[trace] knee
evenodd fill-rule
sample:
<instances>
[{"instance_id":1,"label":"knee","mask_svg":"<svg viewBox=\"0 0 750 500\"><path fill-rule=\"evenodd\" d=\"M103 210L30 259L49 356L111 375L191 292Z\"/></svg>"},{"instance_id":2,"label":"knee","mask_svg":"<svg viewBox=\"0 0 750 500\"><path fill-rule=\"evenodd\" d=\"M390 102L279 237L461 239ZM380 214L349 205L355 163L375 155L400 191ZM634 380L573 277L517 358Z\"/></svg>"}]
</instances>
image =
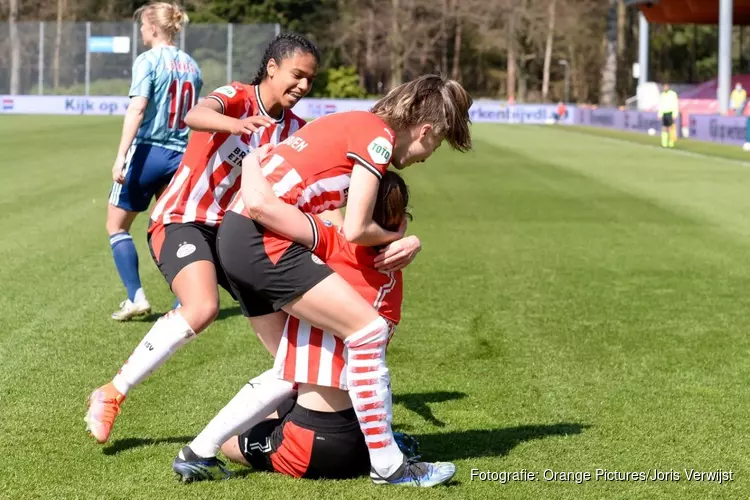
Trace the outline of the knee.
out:
<instances>
[{"instance_id":1,"label":"knee","mask_svg":"<svg viewBox=\"0 0 750 500\"><path fill-rule=\"evenodd\" d=\"M222 444L220 449L222 454L229 460L232 462L239 463L245 465L249 465L244 458L240 449L238 440L237 436L233 436Z\"/></svg>"},{"instance_id":2,"label":"knee","mask_svg":"<svg viewBox=\"0 0 750 500\"><path fill-rule=\"evenodd\" d=\"M207 300L199 303L183 303L179 310L182 315L188 322L193 330L197 333L199 333L206 328L215 320L218 315L219 309L218 301Z\"/></svg>"},{"instance_id":3,"label":"knee","mask_svg":"<svg viewBox=\"0 0 750 500\"><path fill-rule=\"evenodd\" d=\"M233 453L235 446L230 442L237 439L235 438L231 438L223 443L220 448L222 454L231 459L230 456L234 454Z\"/></svg>"},{"instance_id":4,"label":"knee","mask_svg":"<svg viewBox=\"0 0 750 500\"><path fill-rule=\"evenodd\" d=\"M128 232L127 228L122 227L122 225L115 221L113 221L108 218L105 225L108 236L112 236L116 234L124 232Z\"/></svg>"},{"instance_id":5,"label":"knee","mask_svg":"<svg viewBox=\"0 0 750 500\"><path fill-rule=\"evenodd\" d=\"M200 309L200 313L207 323L211 323L217 318L219 310L219 302L214 302L209 301L203 304Z\"/></svg>"}]
</instances>

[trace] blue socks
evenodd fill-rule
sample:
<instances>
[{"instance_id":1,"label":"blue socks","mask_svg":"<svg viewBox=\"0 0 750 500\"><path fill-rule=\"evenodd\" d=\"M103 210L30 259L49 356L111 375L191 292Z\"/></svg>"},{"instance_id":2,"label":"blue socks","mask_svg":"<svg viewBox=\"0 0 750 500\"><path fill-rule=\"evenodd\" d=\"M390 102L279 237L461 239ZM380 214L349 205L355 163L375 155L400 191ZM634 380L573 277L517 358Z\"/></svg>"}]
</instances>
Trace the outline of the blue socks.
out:
<instances>
[{"instance_id":1,"label":"blue socks","mask_svg":"<svg viewBox=\"0 0 750 500\"><path fill-rule=\"evenodd\" d=\"M121 279L127 290L128 298L131 302L135 302L136 294L141 287L141 283L138 268L138 258L137 251L131 236L128 232L121 232L114 235L110 236L110 243L116 267Z\"/></svg>"}]
</instances>

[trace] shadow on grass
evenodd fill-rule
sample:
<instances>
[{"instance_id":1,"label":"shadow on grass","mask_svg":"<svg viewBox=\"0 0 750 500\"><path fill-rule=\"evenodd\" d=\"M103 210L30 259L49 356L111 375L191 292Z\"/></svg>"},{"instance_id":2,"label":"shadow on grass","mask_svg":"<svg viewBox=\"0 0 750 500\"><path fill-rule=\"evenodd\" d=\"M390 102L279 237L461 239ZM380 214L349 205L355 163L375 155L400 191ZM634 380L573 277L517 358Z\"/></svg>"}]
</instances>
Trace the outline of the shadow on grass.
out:
<instances>
[{"instance_id":1,"label":"shadow on grass","mask_svg":"<svg viewBox=\"0 0 750 500\"><path fill-rule=\"evenodd\" d=\"M578 435L591 426L578 423L562 422L548 425L531 425L493 429L477 429L444 433L426 434L412 434L420 442L420 452L425 460L457 460L482 457L489 457L504 456L515 447L523 442L557 436Z\"/></svg>"},{"instance_id":2,"label":"shadow on grass","mask_svg":"<svg viewBox=\"0 0 750 500\"><path fill-rule=\"evenodd\" d=\"M516 446L524 442L551 437L577 435L592 426L578 423L562 422L548 425L531 425L493 429L478 429L435 434L412 434L420 443L420 455L423 460L432 461L452 461L484 457L496 457L506 455ZM467 472L466 467L460 466L458 476L442 487L453 487L460 486L462 482L461 478L466 476ZM232 471L233 477L242 478L258 473L252 469L242 467Z\"/></svg>"},{"instance_id":3,"label":"shadow on grass","mask_svg":"<svg viewBox=\"0 0 750 500\"><path fill-rule=\"evenodd\" d=\"M437 391L435 392L399 394L393 396L393 403L401 405L420 416L428 422L439 427L445 427L445 423L437 418L433 413L431 408L427 405L430 403L438 403L466 398L468 394L461 392Z\"/></svg>"},{"instance_id":4,"label":"shadow on grass","mask_svg":"<svg viewBox=\"0 0 750 500\"><path fill-rule=\"evenodd\" d=\"M219 321L236 316L240 315L242 314L239 305L234 305L230 307L220 309L220 310L215 321ZM154 323L169 311L164 312L153 312L144 316L133 318L132 321L147 323Z\"/></svg>"},{"instance_id":5,"label":"shadow on grass","mask_svg":"<svg viewBox=\"0 0 750 500\"><path fill-rule=\"evenodd\" d=\"M110 445L103 449L103 453L106 455L115 455L121 452L136 448L161 444L181 444L185 445L194 439L194 436L173 436L175 437L157 438L128 438L115 440Z\"/></svg>"}]
</instances>

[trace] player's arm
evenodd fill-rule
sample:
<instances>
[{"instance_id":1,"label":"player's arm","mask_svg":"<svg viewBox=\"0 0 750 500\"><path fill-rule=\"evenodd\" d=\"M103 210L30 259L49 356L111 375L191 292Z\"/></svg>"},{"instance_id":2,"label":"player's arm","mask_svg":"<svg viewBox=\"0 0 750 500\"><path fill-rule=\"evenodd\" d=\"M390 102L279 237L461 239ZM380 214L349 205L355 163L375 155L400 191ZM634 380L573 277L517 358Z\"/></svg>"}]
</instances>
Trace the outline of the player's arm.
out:
<instances>
[{"instance_id":1,"label":"player's arm","mask_svg":"<svg viewBox=\"0 0 750 500\"><path fill-rule=\"evenodd\" d=\"M223 109L220 103L213 99L205 99L190 110L185 117L185 122L193 131L199 131L233 133L237 130L239 120L235 118L223 114Z\"/></svg>"},{"instance_id":2,"label":"player's arm","mask_svg":"<svg viewBox=\"0 0 750 500\"><path fill-rule=\"evenodd\" d=\"M122 184L125 180L124 175L124 170L127 152L136 136L144 117L145 110L152 95L154 74L151 62L147 57L139 57L133 65L131 86L129 90L130 101L126 111L121 137L115 162L112 169L112 176L114 181Z\"/></svg>"},{"instance_id":3,"label":"player's arm","mask_svg":"<svg viewBox=\"0 0 750 500\"><path fill-rule=\"evenodd\" d=\"M125 182L124 169L127 152L131 145L143 120L144 115L148 102L146 97L136 96L131 98L126 111L121 138L115 162L112 170L113 180L121 184Z\"/></svg>"},{"instance_id":4,"label":"player's arm","mask_svg":"<svg viewBox=\"0 0 750 500\"><path fill-rule=\"evenodd\" d=\"M378 193L380 178L373 174L370 168L355 162L351 176L347 208L343 225L344 235L348 242L366 246L377 246L386 244L402 238L406 228L405 223L398 232L387 231L372 220L372 216Z\"/></svg>"},{"instance_id":5,"label":"player's arm","mask_svg":"<svg viewBox=\"0 0 750 500\"><path fill-rule=\"evenodd\" d=\"M314 249L316 241L315 224L309 217L297 208L278 199L270 185L262 173L260 165L261 160L271 151L272 146L264 145L244 157L242 164L241 193L242 199L249 217L277 234L310 248Z\"/></svg>"},{"instance_id":6,"label":"player's arm","mask_svg":"<svg viewBox=\"0 0 750 500\"><path fill-rule=\"evenodd\" d=\"M258 131L260 127L273 125L274 121L267 117L260 115L239 119L245 112L244 97L231 87L223 87L213 92L197 105L192 108L185 117L185 122L192 130L197 131L228 133L235 135L252 134ZM227 88L231 90L222 90Z\"/></svg>"}]
</instances>

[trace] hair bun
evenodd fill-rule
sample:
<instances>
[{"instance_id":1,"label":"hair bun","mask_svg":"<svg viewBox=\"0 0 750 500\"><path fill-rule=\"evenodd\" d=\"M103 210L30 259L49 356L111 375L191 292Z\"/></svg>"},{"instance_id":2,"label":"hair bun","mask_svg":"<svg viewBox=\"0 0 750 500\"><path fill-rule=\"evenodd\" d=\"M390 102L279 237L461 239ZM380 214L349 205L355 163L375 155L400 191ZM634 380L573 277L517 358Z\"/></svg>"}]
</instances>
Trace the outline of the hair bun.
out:
<instances>
[{"instance_id":1,"label":"hair bun","mask_svg":"<svg viewBox=\"0 0 750 500\"><path fill-rule=\"evenodd\" d=\"M173 4L173 22L175 27L178 32L189 22L189 18L187 14L183 8L179 4Z\"/></svg>"}]
</instances>

